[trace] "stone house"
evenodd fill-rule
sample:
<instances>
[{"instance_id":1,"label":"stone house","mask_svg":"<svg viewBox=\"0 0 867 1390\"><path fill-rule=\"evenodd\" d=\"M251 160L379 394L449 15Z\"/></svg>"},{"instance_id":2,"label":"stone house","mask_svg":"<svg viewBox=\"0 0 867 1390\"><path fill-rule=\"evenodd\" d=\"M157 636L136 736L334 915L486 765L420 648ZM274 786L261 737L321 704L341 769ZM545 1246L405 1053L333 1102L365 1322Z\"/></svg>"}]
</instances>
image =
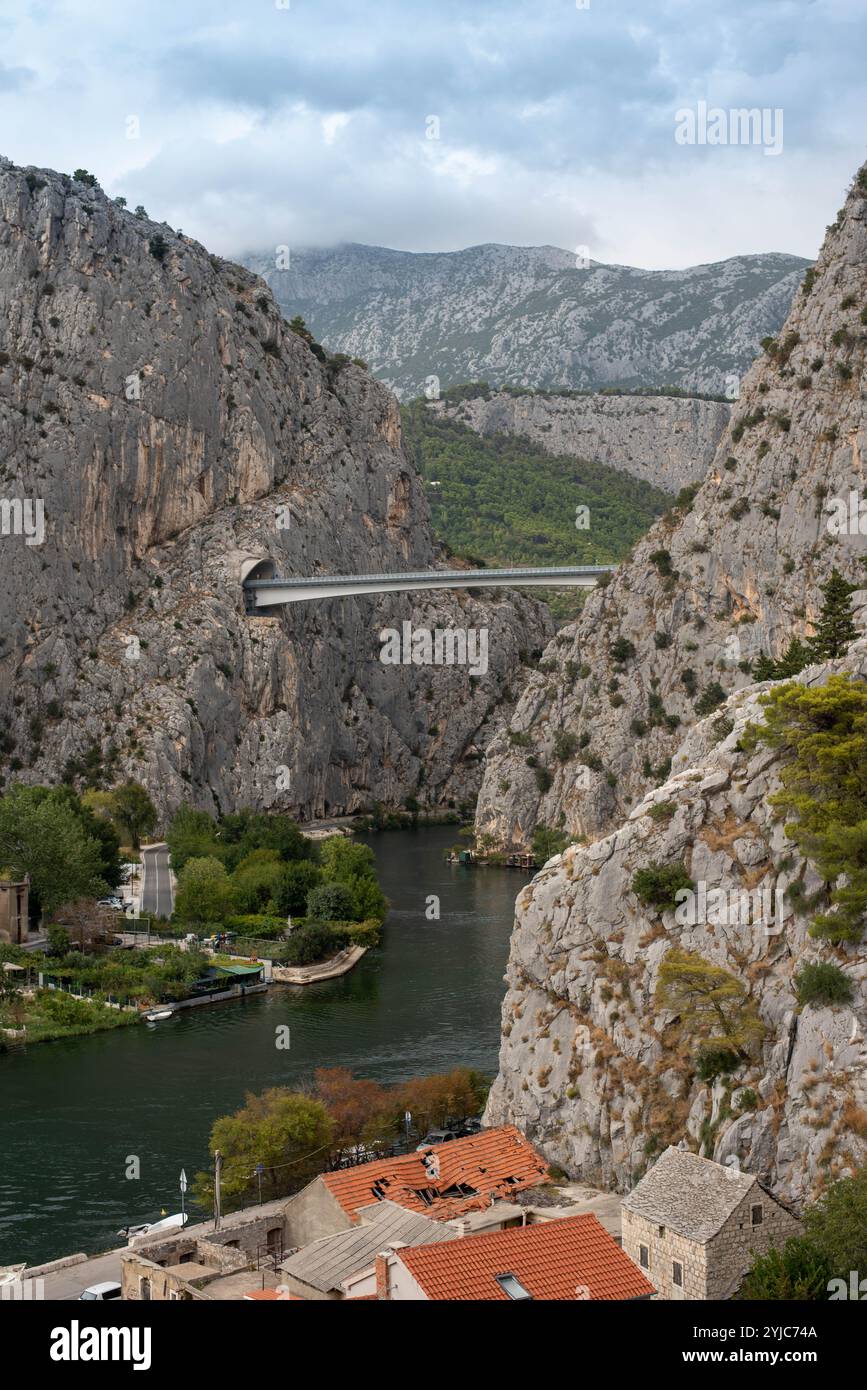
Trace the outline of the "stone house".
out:
<instances>
[{"instance_id":1,"label":"stone house","mask_svg":"<svg viewBox=\"0 0 867 1390\"><path fill-rule=\"evenodd\" d=\"M474 1213L486 1213L498 1202L509 1205L518 1193L548 1182L549 1164L514 1126L504 1125L429 1148L323 1173L286 1203L287 1245L295 1248L355 1226L359 1209L387 1199L406 1209L440 1221L471 1220ZM503 1212L494 1223L504 1225L515 1219L513 1213Z\"/></svg>"},{"instance_id":2,"label":"stone house","mask_svg":"<svg viewBox=\"0 0 867 1390\"><path fill-rule=\"evenodd\" d=\"M146 1233L132 1239L121 1257L123 1299L131 1301L155 1301L240 1299L257 1290L278 1287L280 1280L275 1271L284 1254L285 1198L224 1216L217 1231L211 1221L187 1227L160 1238Z\"/></svg>"},{"instance_id":3,"label":"stone house","mask_svg":"<svg viewBox=\"0 0 867 1390\"><path fill-rule=\"evenodd\" d=\"M26 877L22 881L6 875L0 869L0 942L8 944L19 944L27 940L29 931L28 918L29 896L29 881Z\"/></svg>"},{"instance_id":4,"label":"stone house","mask_svg":"<svg viewBox=\"0 0 867 1390\"><path fill-rule=\"evenodd\" d=\"M675 1147L669 1147L622 1202L622 1248L654 1284L659 1298L669 1300L723 1300L734 1296L755 1256L801 1233L801 1221L751 1175Z\"/></svg>"}]
</instances>

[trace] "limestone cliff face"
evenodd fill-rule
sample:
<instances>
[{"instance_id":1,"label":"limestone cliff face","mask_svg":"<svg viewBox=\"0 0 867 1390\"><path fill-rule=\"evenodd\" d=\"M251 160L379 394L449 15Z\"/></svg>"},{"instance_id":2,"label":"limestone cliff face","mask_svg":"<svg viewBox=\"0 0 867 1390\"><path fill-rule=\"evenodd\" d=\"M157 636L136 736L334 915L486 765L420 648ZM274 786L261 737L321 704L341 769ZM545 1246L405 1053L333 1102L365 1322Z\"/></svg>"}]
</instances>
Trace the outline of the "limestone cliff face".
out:
<instances>
[{"instance_id":1,"label":"limestone cliff face","mask_svg":"<svg viewBox=\"0 0 867 1390\"><path fill-rule=\"evenodd\" d=\"M431 402L430 409L456 419L483 436L500 433L524 436L551 455L570 455L603 463L675 494L684 486L703 480L713 460L717 445L730 418L731 408L727 403L693 398L596 394L582 397L560 396L554 393L521 395L498 393L452 401Z\"/></svg>"},{"instance_id":2,"label":"limestone cliff face","mask_svg":"<svg viewBox=\"0 0 867 1390\"><path fill-rule=\"evenodd\" d=\"M734 1161L771 1184L779 1194L799 1202L867 1159L867 945L834 949L807 936L809 921L781 897L799 879L807 895L823 888L811 866L796 853L766 801L778 784L779 756L761 745L751 757L736 747L747 721L762 719L757 697L766 685L733 694L720 712L697 724L685 741L668 780L643 798L617 830L586 847L572 846L548 863L519 896L503 1007L500 1069L487 1106L488 1123L515 1123L555 1163L582 1180L625 1191L636 1182L652 1154L679 1142L720 1162ZM672 946L697 953L746 982L766 1032L752 1060L726 1082L704 1083L696 1076L695 1047L677 1017L655 1011L654 996L660 962ZM630 890L634 873L652 863L683 863L693 881L734 894L763 891L772 907L765 921L730 921L679 926L674 913L647 910ZM835 960L855 986L852 1005L798 1007L792 978L806 961ZM831 671L848 670L867 678L867 641L859 641L844 660L808 669L799 679L808 685L823 684Z\"/></svg>"},{"instance_id":3,"label":"limestone cliff face","mask_svg":"<svg viewBox=\"0 0 867 1390\"><path fill-rule=\"evenodd\" d=\"M382 597L299 605L274 617L247 619L243 612L239 574L245 561L267 556L286 574L384 571L431 567L437 560L423 492L402 450L398 408L388 391L355 366L322 361L287 326L263 281L168 228L120 210L97 189L44 170L20 170L4 160L0 168L0 498L9 504L0 516L0 711L2 776L54 782L67 772L142 779L164 812L186 797L210 809L275 805L305 816L352 811L377 799L394 805L411 794L436 804L471 799L478 786L480 759L497 705L519 693L521 664L552 632L538 605L515 596ZM379 632L406 619L424 627L489 627L489 670L475 678L467 668L382 665ZM22 525L23 503L44 508L44 540Z\"/></svg>"},{"instance_id":4,"label":"limestone cliff face","mask_svg":"<svg viewBox=\"0 0 867 1390\"><path fill-rule=\"evenodd\" d=\"M608 585L590 595L579 620L556 636L520 700L511 724L490 744L477 813L477 831L496 844L525 844L538 823L561 827L569 834L596 833L616 823L648 788L659 781L689 726L726 693L750 683L749 666L762 650L778 655L792 635L808 633L821 602L819 587L835 564L850 579L863 581L864 534L829 532L831 502L864 492L867 439L864 361L867 278L867 171L862 170L829 232L817 264L809 274L777 339L750 370L710 469L690 508L660 520Z\"/></svg>"}]
</instances>

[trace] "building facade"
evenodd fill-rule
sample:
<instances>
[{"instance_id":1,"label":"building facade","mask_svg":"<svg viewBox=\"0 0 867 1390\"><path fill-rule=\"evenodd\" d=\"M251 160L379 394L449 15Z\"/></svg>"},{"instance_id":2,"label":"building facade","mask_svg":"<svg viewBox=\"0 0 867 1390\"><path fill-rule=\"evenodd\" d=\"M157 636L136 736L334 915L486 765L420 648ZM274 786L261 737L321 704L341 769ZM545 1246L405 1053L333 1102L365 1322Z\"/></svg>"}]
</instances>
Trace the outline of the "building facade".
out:
<instances>
[{"instance_id":1,"label":"building facade","mask_svg":"<svg viewBox=\"0 0 867 1390\"><path fill-rule=\"evenodd\" d=\"M0 941L9 944L20 944L28 939L29 928L28 918L29 902L29 879L18 880L0 875Z\"/></svg>"},{"instance_id":2,"label":"building facade","mask_svg":"<svg viewBox=\"0 0 867 1390\"><path fill-rule=\"evenodd\" d=\"M669 1148L622 1203L622 1248L655 1286L659 1299L722 1301L734 1295L755 1258L801 1232L801 1222L751 1175L680 1149Z\"/></svg>"}]
</instances>

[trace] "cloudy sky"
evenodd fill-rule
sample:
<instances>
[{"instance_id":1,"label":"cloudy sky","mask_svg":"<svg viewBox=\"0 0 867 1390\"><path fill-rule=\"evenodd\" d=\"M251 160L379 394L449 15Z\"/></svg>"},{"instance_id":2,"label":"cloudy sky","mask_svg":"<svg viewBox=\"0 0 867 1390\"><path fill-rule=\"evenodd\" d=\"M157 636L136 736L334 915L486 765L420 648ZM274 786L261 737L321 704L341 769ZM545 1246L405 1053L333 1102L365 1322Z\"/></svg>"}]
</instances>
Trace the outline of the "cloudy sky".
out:
<instances>
[{"instance_id":1,"label":"cloudy sky","mask_svg":"<svg viewBox=\"0 0 867 1390\"><path fill-rule=\"evenodd\" d=\"M867 155L867 6L863 0L588 0L453 0L153 0L133 5L111 0L4 0L0 9L0 151L18 163L92 170L104 187L224 253L352 240L412 250L447 250L484 242L586 246L595 259L653 267L683 266L745 252L776 250L813 256L856 168ZM768 154L762 144L681 144L675 139L678 112L702 103L726 111L747 106L783 112L782 151Z\"/></svg>"}]
</instances>

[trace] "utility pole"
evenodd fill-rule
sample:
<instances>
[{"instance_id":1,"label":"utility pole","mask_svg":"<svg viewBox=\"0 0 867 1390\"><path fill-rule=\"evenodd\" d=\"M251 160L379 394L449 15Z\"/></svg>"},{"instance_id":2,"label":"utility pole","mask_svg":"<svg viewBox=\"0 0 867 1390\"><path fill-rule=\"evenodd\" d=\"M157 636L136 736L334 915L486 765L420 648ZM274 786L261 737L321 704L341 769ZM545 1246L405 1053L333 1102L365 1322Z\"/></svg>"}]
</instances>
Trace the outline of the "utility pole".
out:
<instances>
[{"instance_id":1,"label":"utility pole","mask_svg":"<svg viewBox=\"0 0 867 1390\"><path fill-rule=\"evenodd\" d=\"M261 1162L257 1163L255 1171L258 1179L258 1201L261 1206L262 1203L262 1178L264 1171L264 1166Z\"/></svg>"},{"instance_id":2,"label":"utility pole","mask_svg":"<svg viewBox=\"0 0 867 1390\"><path fill-rule=\"evenodd\" d=\"M186 1224L185 1215L185 1195L187 1191L187 1177L183 1167L180 1174L179 1186L181 1195L182 1219L182 1227Z\"/></svg>"},{"instance_id":3,"label":"utility pole","mask_svg":"<svg viewBox=\"0 0 867 1390\"><path fill-rule=\"evenodd\" d=\"M215 1151L215 1176L214 1199L214 1230L219 1229L221 1217L221 1181L222 1159L220 1151Z\"/></svg>"}]
</instances>

